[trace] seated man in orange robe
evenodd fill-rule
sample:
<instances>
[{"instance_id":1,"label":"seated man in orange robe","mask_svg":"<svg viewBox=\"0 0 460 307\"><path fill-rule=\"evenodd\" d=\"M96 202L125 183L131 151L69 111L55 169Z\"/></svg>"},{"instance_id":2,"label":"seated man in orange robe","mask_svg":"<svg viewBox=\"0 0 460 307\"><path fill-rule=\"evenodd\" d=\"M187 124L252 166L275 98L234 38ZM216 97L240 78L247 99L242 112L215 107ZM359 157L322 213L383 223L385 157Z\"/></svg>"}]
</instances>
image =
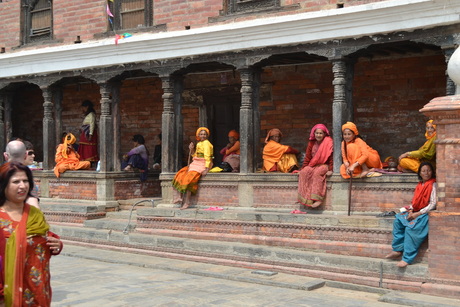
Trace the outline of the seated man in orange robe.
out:
<instances>
[{"instance_id":1,"label":"seated man in orange robe","mask_svg":"<svg viewBox=\"0 0 460 307\"><path fill-rule=\"evenodd\" d=\"M67 170L74 170L89 169L91 165L89 161L79 161L80 157L71 144L75 143L76 139L74 135L68 132L64 139L64 143L60 144L57 148L55 159L56 165L54 169L55 176L59 178L61 173L63 173Z\"/></svg>"},{"instance_id":2,"label":"seated man in orange robe","mask_svg":"<svg viewBox=\"0 0 460 307\"><path fill-rule=\"evenodd\" d=\"M298 169L298 164L296 155L300 152L299 151L289 146L280 144L280 142L282 135L281 130L274 128L269 131L265 140L266 145L263 150L263 170L269 172L280 172L287 173L292 171Z\"/></svg>"}]
</instances>

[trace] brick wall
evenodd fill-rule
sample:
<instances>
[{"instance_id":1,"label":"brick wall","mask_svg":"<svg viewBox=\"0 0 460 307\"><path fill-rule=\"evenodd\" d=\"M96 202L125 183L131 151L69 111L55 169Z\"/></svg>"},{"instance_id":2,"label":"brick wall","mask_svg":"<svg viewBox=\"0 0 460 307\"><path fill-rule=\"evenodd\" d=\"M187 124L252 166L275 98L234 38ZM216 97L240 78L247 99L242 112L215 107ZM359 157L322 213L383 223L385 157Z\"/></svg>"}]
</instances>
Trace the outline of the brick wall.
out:
<instances>
[{"instance_id":1,"label":"brick wall","mask_svg":"<svg viewBox=\"0 0 460 307\"><path fill-rule=\"evenodd\" d=\"M9 51L11 47L18 46L19 44L21 34L20 31L20 0L10 0L12 1L4 2L0 3L0 22L2 30L0 33L0 47L5 47Z\"/></svg>"},{"instance_id":2,"label":"brick wall","mask_svg":"<svg viewBox=\"0 0 460 307\"><path fill-rule=\"evenodd\" d=\"M332 107L333 93L332 80L333 80L331 63L289 66L271 67L265 69L261 77L263 92L261 99L259 108L260 112L261 129L259 142L262 151L265 138L268 131L273 128L279 128L283 134L281 143L292 146L297 149L303 151L305 150L311 128L318 123L324 123L330 130L332 125Z\"/></svg>"},{"instance_id":3,"label":"brick wall","mask_svg":"<svg viewBox=\"0 0 460 307\"><path fill-rule=\"evenodd\" d=\"M353 88L354 117L360 133L369 145L378 151L382 159L391 155L398 157L403 152L415 150L422 146L425 141L425 123L429 119L418 111L434 97L444 96L446 92L445 61L444 57L440 55L427 55L418 57L376 59L370 60L362 59L356 64Z\"/></svg>"},{"instance_id":4,"label":"brick wall","mask_svg":"<svg viewBox=\"0 0 460 307\"><path fill-rule=\"evenodd\" d=\"M226 16L223 11L224 0L196 0L192 1L172 0L153 0L153 17L154 25L166 25L168 31L183 30L187 27L198 28L221 23L232 23L236 21L241 21L274 16L332 9L336 9L337 0L287 0L281 1L281 8L277 10L264 11L251 14L241 14L230 16ZM64 44L73 44L78 35L82 41L93 40L101 34L107 32L109 25L106 10L106 0L85 0L74 2L59 0L53 2L53 29L54 39L49 45ZM21 46L20 31L21 27L20 16L20 0L10 0L0 3L0 23L2 30L0 34L0 47L6 47L7 52L12 52L19 46L23 49L43 48L41 44L33 44L26 46ZM350 0L345 2L345 7L384 1L385 0Z\"/></svg>"},{"instance_id":5,"label":"brick wall","mask_svg":"<svg viewBox=\"0 0 460 307\"><path fill-rule=\"evenodd\" d=\"M79 130L84 118L81 108L81 104L84 100L88 100L92 101L97 115L97 120L99 120L100 114L100 100L99 85L92 83L89 80L85 82L77 82L73 84L64 86L63 89L62 114L61 116L62 120L62 126L63 132L71 132L79 139Z\"/></svg>"},{"instance_id":6,"label":"brick wall","mask_svg":"<svg viewBox=\"0 0 460 307\"><path fill-rule=\"evenodd\" d=\"M459 245L459 238L460 213L448 212L430 212L429 228L430 226L429 237L430 243L429 247L430 251L429 256L429 265L431 277L451 280L459 280L460 274L460 268L458 264L460 260Z\"/></svg>"},{"instance_id":7,"label":"brick wall","mask_svg":"<svg viewBox=\"0 0 460 307\"><path fill-rule=\"evenodd\" d=\"M85 181L62 180L49 180L49 197L52 198L72 199L89 200L97 200L97 193L96 182Z\"/></svg>"},{"instance_id":8,"label":"brick wall","mask_svg":"<svg viewBox=\"0 0 460 307\"><path fill-rule=\"evenodd\" d=\"M150 158L153 156L155 136L161 133L161 118L163 107L161 80L158 78L143 78L139 79L125 80L122 84L120 91L120 103L119 110L121 118L120 135L121 133L121 149L122 153L128 152L132 147L132 137L136 134L140 134L144 136L146 146L150 152Z\"/></svg>"},{"instance_id":9,"label":"brick wall","mask_svg":"<svg viewBox=\"0 0 460 307\"><path fill-rule=\"evenodd\" d=\"M65 44L73 44L79 35L82 41L86 41L94 39L94 34L106 32L108 28L108 19L106 11L106 5L107 1L101 0L61 1L53 1L53 23L54 21L53 33L56 40L60 40Z\"/></svg>"},{"instance_id":10,"label":"brick wall","mask_svg":"<svg viewBox=\"0 0 460 307\"><path fill-rule=\"evenodd\" d=\"M130 180L116 181L114 190L115 194L114 196L116 200L120 200L137 198L156 197L161 197L161 193L160 182L158 178L152 179L149 178L146 182L141 182L138 180Z\"/></svg>"}]
</instances>

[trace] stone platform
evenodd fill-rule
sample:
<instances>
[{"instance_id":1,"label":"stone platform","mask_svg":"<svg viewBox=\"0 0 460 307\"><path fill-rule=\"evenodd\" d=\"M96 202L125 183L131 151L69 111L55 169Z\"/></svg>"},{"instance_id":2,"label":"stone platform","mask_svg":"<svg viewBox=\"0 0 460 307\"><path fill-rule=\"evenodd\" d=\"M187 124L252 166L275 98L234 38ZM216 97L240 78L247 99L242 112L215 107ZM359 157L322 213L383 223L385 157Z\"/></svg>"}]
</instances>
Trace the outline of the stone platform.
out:
<instances>
[{"instance_id":1,"label":"stone platform","mask_svg":"<svg viewBox=\"0 0 460 307\"><path fill-rule=\"evenodd\" d=\"M416 263L404 269L396 268L396 262L383 259L384 255L390 251L392 218L379 218L369 215L356 215L352 216L314 213L300 214L292 214L288 212L255 210L228 208L221 211L209 211L204 207L181 210L174 208L154 208L147 206L131 211L107 212L104 219L85 220L83 224L53 223L52 230L61 235L63 239L74 242L95 244L107 248L126 248L139 253L147 252L161 257L281 272L354 283L369 286L418 292L422 292L422 285L430 281L426 260L426 245Z\"/></svg>"}]
</instances>

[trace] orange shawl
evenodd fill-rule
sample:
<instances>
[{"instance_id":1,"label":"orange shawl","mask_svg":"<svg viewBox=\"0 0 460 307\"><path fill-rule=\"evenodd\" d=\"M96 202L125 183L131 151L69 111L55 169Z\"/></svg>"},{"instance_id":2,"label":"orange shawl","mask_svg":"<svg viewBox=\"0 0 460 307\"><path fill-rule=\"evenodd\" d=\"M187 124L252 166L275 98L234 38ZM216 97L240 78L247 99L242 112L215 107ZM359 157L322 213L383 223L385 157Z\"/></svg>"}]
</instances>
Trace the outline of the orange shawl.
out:
<instances>
[{"instance_id":1,"label":"orange shawl","mask_svg":"<svg viewBox=\"0 0 460 307\"><path fill-rule=\"evenodd\" d=\"M289 149L289 145L283 145L272 140L270 140L265 146L263 150L264 169L268 171L269 170L278 162L279 162L283 154Z\"/></svg>"}]
</instances>

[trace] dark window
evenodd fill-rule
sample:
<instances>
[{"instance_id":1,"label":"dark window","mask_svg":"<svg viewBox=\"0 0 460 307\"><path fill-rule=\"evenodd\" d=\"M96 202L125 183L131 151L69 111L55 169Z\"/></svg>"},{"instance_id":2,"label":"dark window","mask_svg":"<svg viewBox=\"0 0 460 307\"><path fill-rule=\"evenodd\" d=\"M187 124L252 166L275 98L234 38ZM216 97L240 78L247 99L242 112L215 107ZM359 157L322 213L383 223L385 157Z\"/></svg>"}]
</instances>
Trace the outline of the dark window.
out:
<instances>
[{"instance_id":1,"label":"dark window","mask_svg":"<svg viewBox=\"0 0 460 307\"><path fill-rule=\"evenodd\" d=\"M152 6L152 0L114 0L113 2L109 2L112 13L114 17L110 18L112 30L127 29L133 29L147 27L152 26Z\"/></svg>"},{"instance_id":2,"label":"dark window","mask_svg":"<svg viewBox=\"0 0 460 307\"><path fill-rule=\"evenodd\" d=\"M276 8L280 6L280 0L225 0L227 3L227 14L242 13L248 13L266 10L269 9Z\"/></svg>"},{"instance_id":3,"label":"dark window","mask_svg":"<svg viewBox=\"0 0 460 307\"><path fill-rule=\"evenodd\" d=\"M23 11L24 15L23 30L23 37L24 43L29 43L44 40L48 40L52 38L52 26L53 22L52 17L52 0L24 0Z\"/></svg>"}]
</instances>

